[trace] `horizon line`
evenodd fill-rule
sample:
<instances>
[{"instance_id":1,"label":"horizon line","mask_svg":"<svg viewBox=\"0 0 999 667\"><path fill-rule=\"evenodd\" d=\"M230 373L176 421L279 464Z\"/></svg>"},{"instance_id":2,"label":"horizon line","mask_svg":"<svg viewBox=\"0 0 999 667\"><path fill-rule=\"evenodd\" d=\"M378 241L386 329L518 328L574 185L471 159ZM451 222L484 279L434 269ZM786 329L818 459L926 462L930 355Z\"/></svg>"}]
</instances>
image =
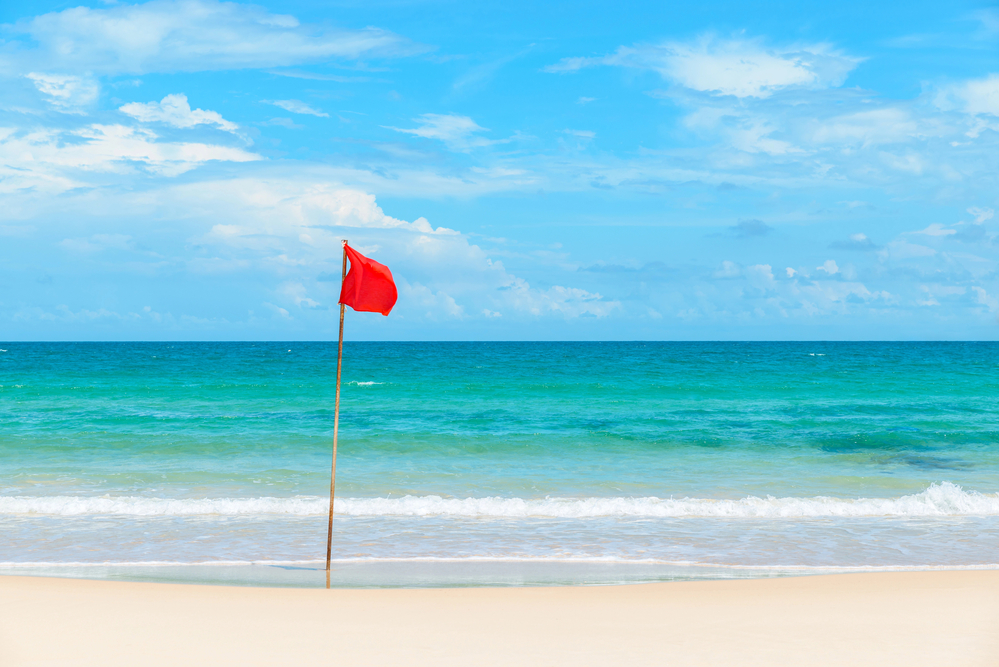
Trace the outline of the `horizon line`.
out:
<instances>
[{"instance_id":1,"label":"horizon line","mask_svg":"<svg viewBox=\"0 0 999 667\"><path fill-rule=\"evenodd\" d=\"M485 340L478 339L391 340L367 339L369 340L345 340L344 343L389 343L412 344L441 343L506 343L510 344L529 343L595 344L610 343L813 343L833 344L847 343L999 343L999 339L739 339L606 339L602 340L544 339ZM15 344L207 344L230 343L261 344L311 344L324 343L337 344L337 338L328 339L254 339L230 340L194 339L160 340L115 339L101 340L0 340L0 345Z\"/></svg>"}]
</instances>

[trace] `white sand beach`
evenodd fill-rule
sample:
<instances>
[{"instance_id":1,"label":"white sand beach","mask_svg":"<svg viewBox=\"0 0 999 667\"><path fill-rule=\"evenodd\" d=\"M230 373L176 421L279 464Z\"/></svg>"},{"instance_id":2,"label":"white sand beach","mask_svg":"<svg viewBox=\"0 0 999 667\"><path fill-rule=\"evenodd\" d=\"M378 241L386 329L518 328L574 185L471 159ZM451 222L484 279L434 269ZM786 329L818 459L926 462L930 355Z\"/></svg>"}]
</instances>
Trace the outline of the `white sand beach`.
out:
<instances>
[{"instance_id":1,"label":"white sand beach","mask_svg":"<svg viewBox=\"0 0 999 667\"><path fill-rule=\"evenodd\" d=\"M593 587L341 590L224 587L0 576L0 663L5 667L52 665L342 665L354 667L368 665L875 665L990 666L999 664L999 570L863 573L756 580L705 581Z\"/></svg>"}]
</instances>

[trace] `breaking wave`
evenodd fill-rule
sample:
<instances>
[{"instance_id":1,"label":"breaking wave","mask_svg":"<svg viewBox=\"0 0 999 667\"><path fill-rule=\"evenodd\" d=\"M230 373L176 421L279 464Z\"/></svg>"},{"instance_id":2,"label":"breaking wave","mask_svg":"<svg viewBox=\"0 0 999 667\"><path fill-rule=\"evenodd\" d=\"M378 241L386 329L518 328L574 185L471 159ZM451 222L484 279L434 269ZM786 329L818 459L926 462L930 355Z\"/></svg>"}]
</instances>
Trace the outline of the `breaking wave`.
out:
<instances>
[{"instance_id":1,"label":"breaking wave","mask_svg":"<svg viewBox=\"0 0 999 667\"><path fill-rule=\"evenodd\" d=\"M870 498L848 499L828 497L750 497L734 500L724 499L633 497L548 498L534 499L491 497L458 499L435 496L407 496L399 498L345 498L336 500L336 514L361 517L382 516L430 517L437 516L496 518L689 517L744 518L893 517L999 516L999 495L967 491L951 482L932 485L920 493L893 498ZM0 496L0 515L49 515L204 516L281 515L304 516L325 515L329 500L323 497L170 499L133 497L29 496Z\"/></svg>"}]
</instances>

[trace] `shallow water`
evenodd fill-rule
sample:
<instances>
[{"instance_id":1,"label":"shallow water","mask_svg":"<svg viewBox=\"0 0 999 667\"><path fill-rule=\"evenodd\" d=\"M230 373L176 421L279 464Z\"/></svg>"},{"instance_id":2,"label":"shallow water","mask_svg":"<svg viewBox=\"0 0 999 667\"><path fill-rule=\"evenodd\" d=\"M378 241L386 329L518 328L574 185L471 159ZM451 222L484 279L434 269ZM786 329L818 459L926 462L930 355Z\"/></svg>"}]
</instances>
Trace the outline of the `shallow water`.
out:
<instances>
[{"instance_id":1,"label":"shallow water","mask_svg":"<svg viewBox=\"0 0 999 667\"><path fill-rule=\"evenodd\" d=\"M573 581L601 582L882 567L993 566L999 552L999 343L346 343L334 554L347 583L398 585ZM308 581L325 550L336 345L328 343L3 343L0 354L0 572L85 571L115 578L138 568L146 576L199 580L205 566L153 565L215 563L218 580ZM237 573L220 575L223 562Z\"/></svg>"}]
</instances>

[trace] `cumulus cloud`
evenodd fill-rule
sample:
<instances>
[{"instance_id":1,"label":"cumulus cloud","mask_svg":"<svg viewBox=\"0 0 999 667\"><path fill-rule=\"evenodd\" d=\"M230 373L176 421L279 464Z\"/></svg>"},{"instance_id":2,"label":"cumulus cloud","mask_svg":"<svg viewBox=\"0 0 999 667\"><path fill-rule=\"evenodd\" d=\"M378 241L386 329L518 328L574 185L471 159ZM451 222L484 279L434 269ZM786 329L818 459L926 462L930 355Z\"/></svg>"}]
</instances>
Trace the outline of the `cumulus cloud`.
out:
<instances>
[{"instance_id":1,"label":"cumulus cloud","mask_svg":"<svg viewBox=\"0 0 999 667\"><path fill-rule=\"evenodd\" d=\"M349 30L300 23L294 16L271 13L259 6L209 0L155 0L142 4L123 4L102 8L76 7L21 20L6 27L9 34L24 41L14 43L8 53L11 58L45 67L56 63L65 68L102 74L220 70L284 66L332 59L406 55L426 50L393 33L376 28Z\"/></svg>"},{"instance_id":2,"label":"cumulus cloud","mask_svg":"<svg viewBox=\"0 0 999 667\"><path fill-rule=\"evenodd\" d=\"M860 59L845 55L824 44L769 47L760 40L722 39L712 36L705 36L693 42L668 41L653 45L622 46L612 55L591 58L583 57L567 58L544 69L550 73L565 73L596 65L607 65L652 70L668 80L692 90L721 95L762 98L787 87L821 88L841 85Z\"/></svg>"},{"instance_id":3,"label":"cumulus cloud","mask_svg":"<svg viewBox=\"0 0 999 667\"><path fill-rule=\"evenodd\" d=\"M291 100L273 100L275 101L262 100L265 103L274 105L293 113L328 118L329 114L316 109L305 103L299 100L289 99Z\"/></svg>"},{"instance_id":4,"label":"cumulus cloud","mask_svg":"<svg viewBox=\"0 0 999 667\"><path fill-rule=\"evenodd\" d=\"M425 158L427 146L399 141L361 159L306 163L282 143L288 159L266 163L245 148L166 140L155 123L235 131L235 124L213 111L193 108L183 94L120 106L136 123L112 111L93 111L100 92L94 76L123 71L241 67L286 57L267 42L288 40L291 60L302 62L352 56L306 54L302 47L338 33L244 6L195 1L139 5L147 18L156 7L208 9L183 29L168 22L152 37L136 29L132 52L115 42L71 36L65 68L51 66L56 40L5 42L0 49L7 71L33 72L13 80L30 99L44 98L53 110L101 114L102 123L62 115L55 122L79 127L44 128L55 114L37 114L21 129L0 129L0 192L9 193L0 234L42 237L41 228L91 214L91 229L45 229L60 261L97 262L147 245L135 220L170 219L176 230L171 271L203 280L237 280L257 300L243 309L299 322L336 303L338 240L345 236L397 270L403 296L399 317L507 325L535 318L617 317L635 322L661 316L667 324L680 313L728 323L768 317L808 318L910 306L931 299L948 304L930 279L967 286L963 315L981 314L973 284L993 295L996 269L992 203L996 143L989 76L953 85L946 114L926 96L912 102L840 85L856 61L827 46L772 47L760 41L710 39L623 48L607 57L560 63L561 71L601 65L643 70L672 84L656 98L680 108L680 122L646 137L638 150L584 154L549 150L552 144L591 139L588 129L547 134L544 150L496 153L479 149L499 142L472 118L457 114L428 114L390 129L412 137L434 140L466 156ZM505 191L578 193L592 188L682 196L694 246L703 239L702 225L734 217L732 211L804 223L779 244L755 242L721 244L736 254L722 264L716 250L678 255L670 244L597 261L544 258L524 249L526 236L503 244L435 227L422 218L399 220L384 213L370 193L385 197L471 197ZM218 13L233 12L235 36L219 35L220 55L204 54L204 63L168 44L204 44ZM225 180L209 167L202 183L157 181L148 175L171 176L213 161L253 162L224 172L242 177ZM835 228L833 249L873 252L851 256L859 268L814 256L819 224ZM725 231L730 237L759 238L772 231L766 223L745 219ZM128 6L78 10L83 18L116 17L135 29ZM289 111L326 117L326 112L298 100L269 101ZM974 202L963 222L926 224L952 218L929 205L961 211ZM875 202L864 210L846 211L831 204L846 198ZM892 239L890 220L915 219L911 231ZM634 215L633 199L620 199L622 216ZM880 245L854 229L874 226ZM336 80L344 77L283 72L287 75ZM785 256L807 235L812 245ZM361 50L364 59L392 51ZM31 67L10 68L12 57ZM288 118L269 122L297 128Z\"/></svg>"},{"instance_id":5,"label":"cumulus cloud","mask_svg":"<svg viewBox=\"0 0 999 667\"><path fill-rule=\"evenodd\" d=\"M403 282L402 287L402 296L408 304L414 305L424 310L423 315L430 320L445 318L462 319L465 315L464 308L458 304L452 296L440 290L435 291L427 286L418 283L414 284ZM492 312L485 309L483 315L489 317L488 313Z\"/></svg>"},{"instance_id":6,"label":"cumulus cloud","mask_svg":"<svg viewBox=\"0 0 999 667\"><path fill-rule=\"evenodd\" d=\"M622 309L621 303L594 290L561 281L549 281L540 286L515 274L462 232L433 226L424 217L409 221L386 215L370 193L330 182L328 178L295 172L294 176L209 179L165 185L130 194L101 192L71 193L52 202L55 207L76 210L84 199L93 225L107 229L131 227L134 220L152 216L172 220L170 246L188 248L186 252L167 251L145 261L150 246L161 250L162 234L152 243L141 228L134 233L110 232L66 239L60 244L67 256L97 258L100 253L112 251L132 254L116 260L117 271L151 274L169 270L173 285L189 280L239 281L243 285L238 292L243 314L251 310L286 323L326 322L339 287L340 240L346 238L361 251L392 267L401 291L394 322L517 321L551 318L565 321L583 317L604 318ZM564 272L565 277L579 277L578 273ZM203 325L190 323L195 330Z\"/></svg>"},{"instance_id":7,"label":"cumulus cloud","mask_svg":"<svg viewBox=\"0 0 999 667\"><path fill-rule=\"evenodd\" d=\"M188 128L200 125L213 125L225 131L234 132L238 130L238 125L224 119L218 112L199 109L192 109L185 94L171 94L163 98L160 102L138 103L129 103L119 107L120 111L142 122L161 122L178 128Z\"/></svg>"},{"instance_id":8,"label":"cumulus cloud","mask_svg":"<svg viewBox=\"0 0 999 667\"><path fill-rule=\"evenodd\" d=\"M574 286L556 285L540 288L515 275L459 231L433 226L423 217L410 222L384 214L373 195L354 189L318 181L243 178L181 185L170 188L157 203L164 216L174 209L203 211L212 222L210 228L188 242L205 250L221 264L239 258L250 265L238 267L286 277L279 288L273 289L268 301L293 313L290 306L316 308L332 299L311 293L309 283L331 290L338 286L340 239L348 238L352 245L391 266L400 283L400 313L440 320L474 317L493 318L484 310L510 317L605 317L621 307L620 302Z\"/></svg>"},{"instance_id":9,"label":"cumulus cloud","mask_svg":"<svg viewBox=\"0 0 999 667\"><path fill-rule=\"evenodd\" d=\"M840 270L837 264L834 260L826 260L823 264L817 267L816 266L817 270L823 271L828 275L833 275L838 274Z\"/></svg>"}]
</instances>

